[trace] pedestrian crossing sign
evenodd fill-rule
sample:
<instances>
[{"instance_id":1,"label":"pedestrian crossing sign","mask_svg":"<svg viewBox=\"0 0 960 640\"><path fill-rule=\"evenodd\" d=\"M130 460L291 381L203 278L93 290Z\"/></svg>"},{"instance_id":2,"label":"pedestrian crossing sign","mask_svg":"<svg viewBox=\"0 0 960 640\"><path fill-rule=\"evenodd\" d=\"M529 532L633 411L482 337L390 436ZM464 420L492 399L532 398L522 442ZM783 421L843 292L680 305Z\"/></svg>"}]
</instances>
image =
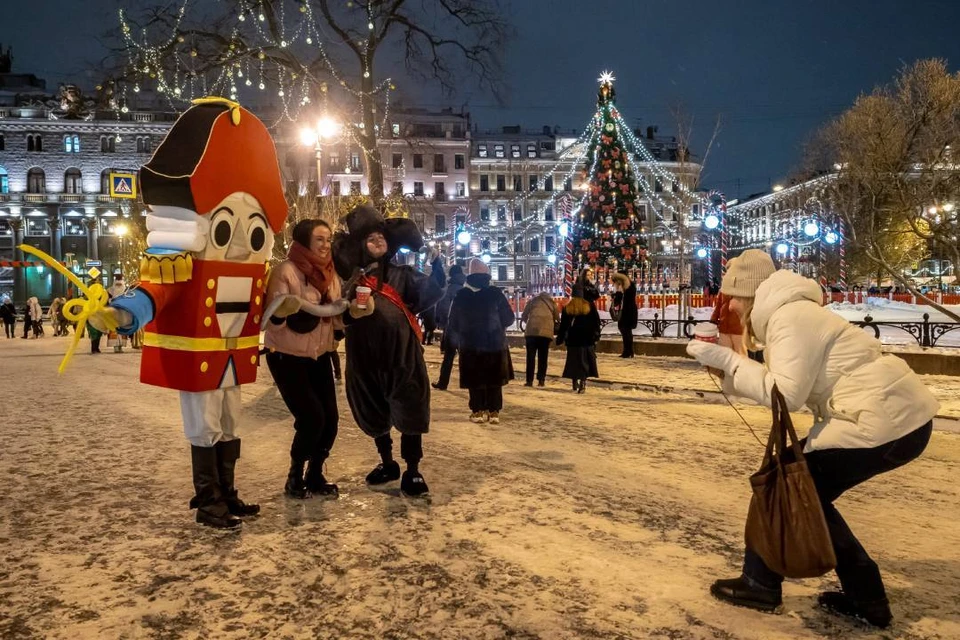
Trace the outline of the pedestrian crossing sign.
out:
<instances>
[{"instance_id":1,"label":"pedestrian crossing sign","mask_svg":"<svg viewBox=\"0 0 960 640\"><path fill-rule=\"evenodd\" d=\"M116 198L126 198L131 199L136 198L136 174L132 173L116 173L110 172L110 196Z\"/></svg>"}]
</instances>

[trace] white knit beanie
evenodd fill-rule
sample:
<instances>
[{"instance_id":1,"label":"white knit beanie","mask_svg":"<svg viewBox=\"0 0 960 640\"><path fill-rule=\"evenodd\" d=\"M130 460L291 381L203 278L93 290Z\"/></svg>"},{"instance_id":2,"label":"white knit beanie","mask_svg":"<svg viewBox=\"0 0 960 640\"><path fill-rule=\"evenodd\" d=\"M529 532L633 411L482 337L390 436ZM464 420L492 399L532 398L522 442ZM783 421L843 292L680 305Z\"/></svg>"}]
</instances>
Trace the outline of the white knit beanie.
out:
<instances>
[{"instance_id":1,"label":"white knit beanie","mask_svg":"<svg viewBox=\"0 0 960 640\"><path fill-rule=\"evenodd\" d=\"M490 270L487 264L481 260L476 258L472 258L467 265L467 275L482 274L490 274Z\"/></svg>"},{"instance_id":2,"label":"white knit beanie","mask_svg":"<svg viewBox=\"0 0 960 640\"><path fill-rule=\"evenodd\" d=\"M720 292L725 295L736 297L754 298L760 284L777 270L772 259L767 252L756 249L748 249L736 258L728 262L726 273L723 278Z\"/></svg>"}]
</instances>

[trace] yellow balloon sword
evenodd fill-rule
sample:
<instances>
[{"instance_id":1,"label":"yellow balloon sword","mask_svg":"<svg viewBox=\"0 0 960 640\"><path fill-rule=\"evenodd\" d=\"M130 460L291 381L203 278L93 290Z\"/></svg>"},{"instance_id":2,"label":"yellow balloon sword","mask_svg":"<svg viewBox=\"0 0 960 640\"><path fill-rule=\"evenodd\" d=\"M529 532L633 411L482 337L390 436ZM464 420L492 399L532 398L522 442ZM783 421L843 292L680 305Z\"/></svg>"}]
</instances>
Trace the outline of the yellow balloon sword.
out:
<instances>
[{"instance_id":1,"label":"yellow balloon sword","mask_svg":"<svg viewBox=\"0 0 960 640\"><path fill-rule=\"evenodd\" d=\"M87 286L74 274L48 254L30 245L22 244L17 247L24 252L36 256L56 271L64 276L84 294L87 298L74 298L65 303L63 309L64 316L77 324L73 338L64 357L59 366L58 373L62 374L73 355L89 318L106 307L110 297L102 284L97 283ZM108 330L113 331L118 327L111 317L104 317Z\"/></svg>"}]
</instances>

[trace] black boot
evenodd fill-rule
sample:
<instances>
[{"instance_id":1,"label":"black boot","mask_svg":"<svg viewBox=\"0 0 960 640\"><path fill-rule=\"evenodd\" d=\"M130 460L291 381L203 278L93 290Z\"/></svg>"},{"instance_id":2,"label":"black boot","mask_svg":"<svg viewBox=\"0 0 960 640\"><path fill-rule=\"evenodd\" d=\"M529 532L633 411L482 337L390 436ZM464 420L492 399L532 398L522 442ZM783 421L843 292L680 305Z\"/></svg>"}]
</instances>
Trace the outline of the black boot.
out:
<instances>
[{"instance_id":1,"label":"black boot","mask_svg":"<svg viewBox=\"0 0 960 640\"><path fill-rule=\"evenodd\" d=\"M297 460L292 458L287 480L285 486L284 491L287 496L298 499L306 499L310 495L304 480L304 468L305 462L301 460Z\"/></svg>"},{"instance_id":2,"label":"black boot","mask_svg":"<svg viewBox=\"0 0 960 640\"><path fill-rule=\"evenodd\" d=\"M256 516L260 511L260 506L256 504L247 504L238 497L238 492L234 485L236 463L240 456L240 438L228 441L220 441L214 446L217 452L218 470L221 491L231 514L241 517Z\"/></svg>"},{"instance_id":3,"label":"black boot","mask_svg":"<svg viewBox=\"0 0 960 640\"><path fill-rule=\"evenodd\" d=\"M585 392L586 380L587 379L580 379L577 391L579 394L583 394Z\"/></svg>"},{"instance_id":4,"label":"black boot","mask_svg":"<svg viewBox=\"0 0 960 640\"><path fill-rule=\"evenodd\" d=\"M231 514L220 488L217 461L217 453L214 447L207 447L191 446L193 478L196 493L189 506L197 509L196 522L216 528L233 528L239 526L242 522L239 518Z\"/></svg>"},{"instance_id":5,"label":"black boot","mask_svg":"<svg viewBox=\"0 0 960 640\"><path fill-rule=\"evenodd\" d=\"M403 472L400 489L403 494L409 497L419 497L429 492L428 486L419 471L412 471L409 469Z\"/></svg>"},{"instance_id":6,"label":"black boot","mask_svg":"<svg viewBox=\"0 0 960 640\"><path fill-rule=\"evenodd\" d=\"M889 607L889 601L885 598L869 602L857 602L842 592L824 592L818 595L818 605L831 612L856 618L882 629L888 628L892 620L892 614Z\"/></svg>"},{"instance_id":7,"label":"black boot","mask_svg":"<svg viewBox=\"0 0 960 640\"><path fill-rule=\"evenodd\" d=\"M330 483L325 479L323 472L323 464L328 456L328 452L323 452L310 460L306 474L305 483L307 489L312 495L336 498L338 497L338 488L336 484Z\"/></svg>"},{"instance_id":8,"label":"black boot","mask_svg":"<svg viewBox=\"0 0 960 640\"><path fill-rule=\"evenodd\" d=\"M744 576L733 579L717 580L710 588L710 592L715 598L728 603L765 612L774 612L782 605L781 590L766 589L748 582Z\"/></svg>"},{"instance_id":9,"label":"black boot","mask_svg":"<svg viewBox=\"0 0 960 640\"><path fill-rule=\"evenodd\" d=\"M419 497L429 492L429 488L419 470L419 462L423 458L422 441L422 435L402 434L401 439L401 456L407 465L407 469L403 473L401 481L401 493L408 497Z\"/></svg>"}]
</instances>

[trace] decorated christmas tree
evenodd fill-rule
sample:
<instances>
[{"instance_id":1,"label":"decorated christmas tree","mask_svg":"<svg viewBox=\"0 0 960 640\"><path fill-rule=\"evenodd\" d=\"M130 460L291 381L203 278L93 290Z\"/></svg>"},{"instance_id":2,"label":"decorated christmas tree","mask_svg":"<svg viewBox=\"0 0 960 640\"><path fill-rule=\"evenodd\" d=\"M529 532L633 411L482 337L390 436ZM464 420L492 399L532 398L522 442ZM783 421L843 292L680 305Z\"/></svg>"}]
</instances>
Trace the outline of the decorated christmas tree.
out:
<instances>
[{"instance_id":1,"label":"decorated christmas tree","mask_svg":"<svg viewBox=\"0 0 960 640\"><path fill-rule=\"evenodd\" d=\"M621 119L615 105L614 76L605 72L599 80L597 111L593 119L594 134L588 142L589 148L582 176L589 180L588 189L573 226L575 269L579 270L589 266L595 268L601 280L608 280L610 275L618 271L626 272L633 278L638 278L646 258L646 246L642 234L642 221L639 217L638 196L636 178L624 147L621 130Z\"/></svg>"}]
</instances>

